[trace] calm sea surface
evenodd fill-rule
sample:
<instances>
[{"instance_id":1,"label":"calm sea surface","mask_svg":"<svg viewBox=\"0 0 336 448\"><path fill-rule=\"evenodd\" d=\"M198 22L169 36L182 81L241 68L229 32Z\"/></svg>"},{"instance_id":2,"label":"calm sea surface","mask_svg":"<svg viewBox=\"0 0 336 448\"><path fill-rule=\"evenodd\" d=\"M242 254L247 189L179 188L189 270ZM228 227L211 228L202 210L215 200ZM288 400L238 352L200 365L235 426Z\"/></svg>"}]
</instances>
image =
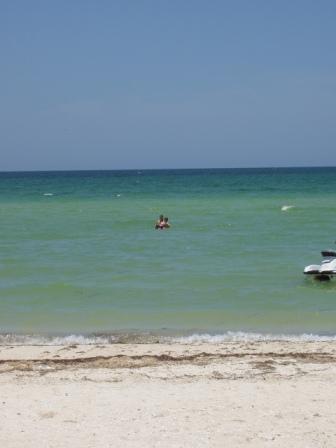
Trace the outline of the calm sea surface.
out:
<instances>
[{"instance_id":1,"label":"calm sea surface","mask_svg":"<svg viewBox=\"0 0 336 448\"><path fill-rule=\"evenodd\" d=\"M336 168L249 169L61 172L0 173L0 334L5 335L76 335L136 335L144 338L151 335L175 337L180 336L223 338L312 334L333 337L336 333L336 282L318 283L304 277L302 272L305 265L319 262L321 249L336 248ZM160 213L169 217L172 227L167 231L154 230L154 223Z\"/></svg>"}]
</instances>

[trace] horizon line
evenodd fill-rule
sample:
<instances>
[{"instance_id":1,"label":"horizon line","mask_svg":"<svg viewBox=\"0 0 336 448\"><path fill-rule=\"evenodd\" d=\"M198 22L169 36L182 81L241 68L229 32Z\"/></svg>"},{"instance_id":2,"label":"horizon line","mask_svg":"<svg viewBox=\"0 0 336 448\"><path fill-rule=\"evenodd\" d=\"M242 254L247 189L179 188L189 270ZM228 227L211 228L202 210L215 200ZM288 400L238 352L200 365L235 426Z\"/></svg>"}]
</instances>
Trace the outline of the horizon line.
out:
<instances>
[{"instance_id":1,"label":"horizon line","mask_svg":"<svg viewBox=\"0 0 336 448\"><path fill-rule=\"evenodd\" d=\"M334 165L330 166L326 166L322 165L321 166L313 165L302 165L288 166L285 165L281 166L264 166L238 167L204 167L182 168L103 168L95 168L91 169L87 168L83 169L34 169L28 170L26 169L0 170L0 174L7 173L41 173L64 172L105 172L138 171L168 171L207 170L243 170L278 169L300 169L311 168L315 169L336 168Z\"/></svg>"}]
</instances>

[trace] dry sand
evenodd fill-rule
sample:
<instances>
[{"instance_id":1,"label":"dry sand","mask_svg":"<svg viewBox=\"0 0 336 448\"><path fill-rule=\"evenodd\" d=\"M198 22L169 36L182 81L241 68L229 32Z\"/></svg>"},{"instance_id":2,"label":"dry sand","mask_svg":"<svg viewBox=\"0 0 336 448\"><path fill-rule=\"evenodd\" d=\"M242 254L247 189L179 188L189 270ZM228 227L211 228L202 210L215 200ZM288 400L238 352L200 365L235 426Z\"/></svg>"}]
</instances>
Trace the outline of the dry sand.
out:
<instances>
[{"instance_id":1,"label":"dry sand","mask_svg":"<svg viewBox=\"0 0 336 448\"><path fill-rule=\"evenodd\" d=\"M233 342L222 344L121 344L101 346L0 346L0 448L70 447L74 448L103 447L293 447L336 447L336 342L267 342L245 343Z\"/></svg>"}]
</instances>

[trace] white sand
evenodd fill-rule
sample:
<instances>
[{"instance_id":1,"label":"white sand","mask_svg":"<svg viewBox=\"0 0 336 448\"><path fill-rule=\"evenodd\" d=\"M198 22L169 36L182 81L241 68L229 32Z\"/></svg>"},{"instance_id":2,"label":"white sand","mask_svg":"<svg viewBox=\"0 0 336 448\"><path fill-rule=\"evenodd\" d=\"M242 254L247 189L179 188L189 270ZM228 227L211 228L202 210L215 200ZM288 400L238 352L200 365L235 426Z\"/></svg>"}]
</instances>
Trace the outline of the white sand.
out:
<instances>
[{"instance_id":1,"label":"white sand","mask_svg":"<svg viewBox=\"0 0 336 448\"><path fill-rule=\"evenodd\" d=\"M324 342L275 342L241 343L235 342L222 344L163 345L159 344L90 346L48 346L0 347L0 448L65 447L254 447L336 447L336 343Z\"/></svg>"}]
</instances>

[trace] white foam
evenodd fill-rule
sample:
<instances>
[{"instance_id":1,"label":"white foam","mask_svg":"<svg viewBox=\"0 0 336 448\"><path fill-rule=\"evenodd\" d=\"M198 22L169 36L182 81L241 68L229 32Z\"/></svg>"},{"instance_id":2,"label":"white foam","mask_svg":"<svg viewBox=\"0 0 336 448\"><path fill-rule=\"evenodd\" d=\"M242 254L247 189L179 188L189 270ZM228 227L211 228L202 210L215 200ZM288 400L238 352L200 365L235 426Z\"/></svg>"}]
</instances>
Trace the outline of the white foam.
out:
<instances>
[{"instance_id":1,"label":"white foam","mask_svg":"<svg viewBox=\"0 0 336 448\"><path fill-rule=\"evenodd\" d=\"M53 193L45 193L42 195L47 196L53 196Z\"/></svg>"},{"instance_id":2,"label":"white foam","mask_svg":"<svg viewBox=\"0 0 336 448\"><path fill-rule=\"evenodd\" d=\"M83 345L106 344L112 343L116 338L113 336L90 336L78 335L56 336L29 335L7 334L0 334L0 345L47 345Z\"/></svg>"},{"instance_id":3,"label":"white foam","mask_svg":"<svg viewBox=\"0 0 336 448\"><path fill-rule=\"evenodd\" d=\"M187 344L190 343L212 343L216 344L226 342L246 342L269 341L291 341L296 342L302 341L311 342L336 341L336 335L326 336L315 334L310 334L306 333L302 334L267 334L243 332L233 332L229 331L225 333L212 335L207 333L201 334L196 333L189 336L185 336L174 338L172 338L172 342Z\"/></svg>"},{"instance_id":4,"label":"white foam","mask_svg":"<svg viewBox=\"0 0 336 448\"><path fill-rule=\"evenodd\" d=\"M284 205L281 207L281 211L287 211L293 208L295 208L295 206L293 205Z\"/></svg>"},{"instance_id":5,"label":"white foam","mask_svg":"<svg viewBox=\"0 0 336 448\"><path fill-rule=\"evenodd\" d=\"M228 342L259 342L276 341L299 342L327 342L336 341L336 335L321 335L308 333L298 334L267 334L238 331L229 331L220 334L200 333L196 333L186 336L175 336L151 335L139 333L130 334L102 335L79 335L54 336L32 335L4 334L0 334L0 346L12 345L15 346L29 345L38 346L49 346L86 345L128 343L153 343L153 339L157 343L199 344L201 343L218 344Z\"/></svg>"}]
</instances>

